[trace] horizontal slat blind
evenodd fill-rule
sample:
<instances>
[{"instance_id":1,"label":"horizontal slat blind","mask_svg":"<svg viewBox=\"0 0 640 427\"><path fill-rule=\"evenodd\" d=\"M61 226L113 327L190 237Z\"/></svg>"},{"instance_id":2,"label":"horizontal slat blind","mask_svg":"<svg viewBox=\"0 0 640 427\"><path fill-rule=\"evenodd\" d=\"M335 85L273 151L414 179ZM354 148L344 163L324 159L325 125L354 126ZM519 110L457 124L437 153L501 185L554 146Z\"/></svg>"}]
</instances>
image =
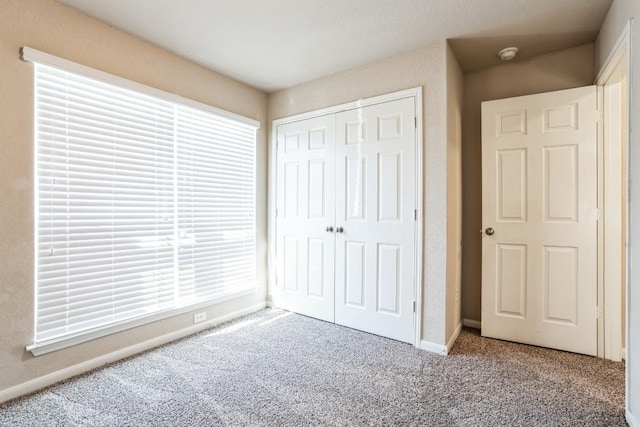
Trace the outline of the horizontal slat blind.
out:
<instances>
[{"instance_id":1,"label":"horizontal slat blind","mask_svg":"<svg viewBox=\"0 0 640 427\"><path fill-rule=\"evenodd\" d=\"M177 147L177 212L180 240L178 254L180 278L179 294L182 301L194 301L225 293L232 289L244 289L252 287L255 273L254 162L255 130L237 125L229 120L187 107L177 107L176 131Z\"/></svg>"},{"instance_id":2,"label":"horizontal slat blind","mask_svg":"<svg viewBox=\"0 0 640 427\"><path fill-rule=\"evenodd\" d=\"M164 310L200 302L253 287L255 278L255 198L254 194L255 128L233 120L41 64L35 64L36 158L36 244L36 323L35 344L91 330Z\"/></svg>"}]
</instances>

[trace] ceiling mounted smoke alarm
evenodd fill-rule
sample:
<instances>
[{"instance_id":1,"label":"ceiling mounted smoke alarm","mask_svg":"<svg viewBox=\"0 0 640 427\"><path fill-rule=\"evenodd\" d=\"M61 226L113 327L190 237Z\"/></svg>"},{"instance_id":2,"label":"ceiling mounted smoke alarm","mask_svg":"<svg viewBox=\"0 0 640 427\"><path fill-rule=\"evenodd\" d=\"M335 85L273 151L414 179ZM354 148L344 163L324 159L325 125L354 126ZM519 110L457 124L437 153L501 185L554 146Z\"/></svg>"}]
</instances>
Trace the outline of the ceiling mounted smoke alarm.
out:
<instances>
[{"instance_id":1,"label":"ceiling mounted smoke alarm","mask_svg":"<svg viewBox=\"0 0 640 427\"><path fill-rule=\"evenodd\" d=\"M517 47L508 47L506 48L501 50L498 54L498 55L501 59L505 61L512 60L516 55L519 50Z\"/></svg>"}]
</instances>

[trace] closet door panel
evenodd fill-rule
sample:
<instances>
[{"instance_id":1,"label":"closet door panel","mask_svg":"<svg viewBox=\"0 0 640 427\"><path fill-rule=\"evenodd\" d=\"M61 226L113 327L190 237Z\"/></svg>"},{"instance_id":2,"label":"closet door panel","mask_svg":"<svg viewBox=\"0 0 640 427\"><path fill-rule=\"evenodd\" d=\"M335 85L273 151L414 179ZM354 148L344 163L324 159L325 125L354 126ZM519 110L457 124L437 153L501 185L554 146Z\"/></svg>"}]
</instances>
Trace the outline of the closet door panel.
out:
<instances>
[{"instance_id":1,"label":"closet door panel","mask_svg":"<svg viewBox=\"0 0 640 427\"><path fill-rule=\"evenodd\" d=\"M334 281L335 239L333 231L327 231L327 227L335 227L335 184L334 180L335 115L321 117L281 125L277 127L276 226L276 287L274 291L274 302L277 307L328 321L334 322Z\"/></svg>"},{"instance_id":2,"label":"closet door panel","mask_svg":"<svg viewBox=\"0 0 640 427\"><path fill-rule=\"evenodd\" d=\"M414 343L414 316L413 307L415 291L414 285L416 184L416 139L414 98L407 98L343 112L336 114L336 144L335 148L336 170L336 234L335 319L336 323L402 341Z\"/></svg>"}]
</instances>

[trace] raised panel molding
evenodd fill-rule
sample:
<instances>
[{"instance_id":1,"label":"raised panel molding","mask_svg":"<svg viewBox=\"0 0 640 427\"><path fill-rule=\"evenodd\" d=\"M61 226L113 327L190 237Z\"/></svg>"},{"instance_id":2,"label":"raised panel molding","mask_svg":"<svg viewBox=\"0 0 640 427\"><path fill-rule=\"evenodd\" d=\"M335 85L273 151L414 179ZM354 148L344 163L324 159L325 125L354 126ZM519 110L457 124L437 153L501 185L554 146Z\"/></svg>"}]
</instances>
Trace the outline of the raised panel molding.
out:
<instances>
[{"instance_id":1,"label":"raised panel molding","mask_svg":"<svg viewBox=\"0 0 640 427\"><path fill-rule=\"evenodd\" d=\"M326 148L326 128L315 129L309 130L309 148L310 150Z\"/></svg>"},{"instance_id":2,"label":"raised panel molding","mask_svg":"<svg viewBox=\"0 0 640 427\"><path fill-rule=\"evenodd\" d=\"M497 256L497 281L496 304L496 314L505 316L521 318L526 318L527 265L527 245L502 244L496 244Z\"/></svg>"},{"instance_id":3,"label":"raised panel molding","mask_svg":"<svg viewBox=\"0 0 640 427\"><path fill-rule=\"evenodd\" d=\"M299 270L299 242L297 238L291 237L284 237L284 290L290 292L297 292L298 288Z\"/></svg>"},{"instance_id":4,"label":"raised panel molding","mask_svg":"<svg viewBox=\"0 0 640 427\"><path fill-rule=\"evenodd\" d=\"M377 169L378 175L378 198L377 202L378 218L379 221L401 221L401 166L402 162L401 153L379 153Z\"/></svg>"},{"instance_id":5,"label":"raised panel molding","mask_svg":"<svg viewBox=\"0 0 640 427\"><path fill-rule=\"evenodd\" d=\"M396 244L378 244L377 253L377 261L378 265L377 274L377 311L397 315L399 314L400 301L400 291L401 275L400 271L401 259L401 246Z\"/></svg>"},{"instance_id":6,"label":"raised panel molding","mask_svg":"<svg viewBox=\"0 0 640 427\"><path fill-rule=\"evenodd\" d=\"M579 187L578 178L578 145L564 145L562 146L552 146L544 147L543 167L544 171L543 201L544 207L544 220L548 222L578 222Z\"/></svg>"},{"instance_id":7,"label":"raised panel molding","mask_svg":"<svg viewBox=\"0 0 640 427\"><path fill-rule=\"evenodd\" d=\"M553 132L572 131L578 129L578 104L570 104L568 105L544 108L543 111L543 133Z\"/></svg>"},{"instance_id":8,"label":"raised panel molding","mask_svg":"<svg viewBox=\"0 0 640 427\"><path fill-rule=\"evenodd\" d=\"M363 143L367 140L366 129L366 120L348 123L345 124L345 138L346 144L358 144Z\"/></svg>"},{"instance_id":9,"label":"raised panel molding","mask_svg":"<svg viewBox=\"0 0 640 427\"><path fill-rule=\"evenodd\" d=\"M326 214L325 209L325 159L315 159L309 161L308 174L308 196L308 211L310 219L314 219L325 218Z\"/></svg>"},{"instance_id":10,"label":"raised panel molding","mask_svg":"<svg viewBox=\"0 0 640 427\"><path fill-rule=\"evenodd\" d=\"M284 134L284 149L285 153L289 153L293 152L300 151L300 133L293 133L289 134Z\"/></svg>"},{"instance_id":11,"label":"raised panel molding","mask_svg":"<svg viewBox=\"0 0 640 427\"><path fill-rule=\"evenodd\" d=\"M389 139L398 138L402 136L402 118L401 114L396 114L394 115L386 116L382 116L378 117L378 140L382 140Z\"/></svg>"},{"instance_id":12,"label":"raised panel molding","mask_svg":"<svg viewBox=\"0 0 640 427\"><path fill-rule=\"evenodd\" d=\"M324 268L326 261L324 247L324 239L317 239L309 238L308 243L307 272L308 276L307 280L308 286L308 295L313 297L324 298L324 284L325 280L324 275Z\"/></svg>"},{"instance_id":13,"label":"raised panel molding","mask_svg":"<svg viewBox=\"0 0 640 427\"><path fill-rule=\"evenodd\" d=\"M345 241L345 246L345 300L345 304L361 308L365 308L365 252L366 244L362 242Z\"/></svg>"},{"instance_id":14,"label":"raised panel molding","mask_svg":"<svg viewBox=\"0 0 640 427\"><path fill-rule=\"evenodd\" d=\"M501 150L497 151L497 180L496 197L497 207L496 211L498 215L497 221L502 222L527 222L527 205L528 201L527 178L527 148L519 148L521 149Z\"/></svg>"},{"instance_id":15,"label":"raised panel molding","mask_svg":"<svg viewBox=\"0 0 640 427\"><path fill-rule=\"evenodd\" d=\"M345 191L346 201L345 206L346 208L345 217L348 221L353 220L366 220L366 157L347 157L345 166L346 170Z\"/></svg>"},{"instance_id":16,"label":"raised panel molding","mask_svg":"<svg viewBox=\"0 0 640 427\"><path fill-rule=\"evenodd\" d=\"M544 277L544 321L549 322L576 325L577 320L578 276L578 247L544 246L544 267L543 271Z\"/></svg>"},{"instance_id":17,"label":"raised panel molding","mask_svg":"<svg viewBox=\"0 0 640 427\"><path fill-rule=\"evenodd\" d=\"M285 190L284 199L284 216L290 218L299 216L299 166L298 162L288 162L284 164L284 186Z\"/></svg>"},{"instance_id":18,"label":"raised panel molding","mask_svg":"<svg viewBox=\"0 0 640 427\"><path fill-rule=\"evenodd\" d=\"M527 115L526 110L518 110L515 111L496 113L496 136L499 137L519 135L527 135Z\"/></svg>"}]
</instances>

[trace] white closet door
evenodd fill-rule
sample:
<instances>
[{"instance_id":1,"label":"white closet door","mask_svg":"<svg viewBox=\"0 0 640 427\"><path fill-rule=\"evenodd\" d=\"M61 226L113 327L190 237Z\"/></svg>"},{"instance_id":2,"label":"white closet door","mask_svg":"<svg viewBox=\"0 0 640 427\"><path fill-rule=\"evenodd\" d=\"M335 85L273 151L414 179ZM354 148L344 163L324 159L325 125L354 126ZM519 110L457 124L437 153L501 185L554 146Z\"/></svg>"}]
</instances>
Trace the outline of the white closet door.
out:
<instances>
[{"instance_id":1,"label":"white closet door","mask_svg":"<svg viewBox=\"0 0 640 427\"><path fill-rule=\"evenodd\" d=\"M414 98L408 98L338 113L336 117L336 284L335 323L410 343L414 341L414 274L415 252L416 167L415 114Z\"/></svg>"},{"instance_id":2,"label":"white closet door","mask_svg":"<svg viewBox=\"0 0 640 427\"><path fill-rule=\"evenodd\" d=\"M335 240L333 231L327 231L327 227L335 227L335 186L334 173L335 115L321 117L280 125L277 129L277 217L276 228L277 276L274 300L277 307L332 322L334 321L334 274Z\"/></svg>"}]
</instances>

